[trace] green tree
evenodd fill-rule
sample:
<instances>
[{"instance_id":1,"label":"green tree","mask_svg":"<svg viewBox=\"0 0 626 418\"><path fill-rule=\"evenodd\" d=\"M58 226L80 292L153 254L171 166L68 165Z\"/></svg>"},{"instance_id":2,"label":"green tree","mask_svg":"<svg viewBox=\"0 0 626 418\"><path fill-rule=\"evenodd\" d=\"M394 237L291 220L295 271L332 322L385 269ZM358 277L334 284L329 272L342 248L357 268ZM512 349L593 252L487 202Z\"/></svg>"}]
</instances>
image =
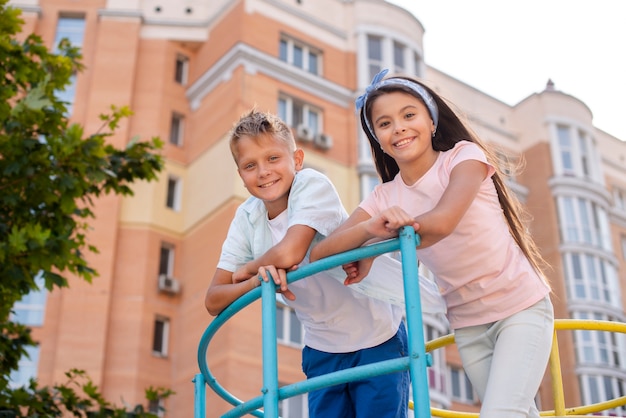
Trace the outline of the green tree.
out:
<instances>
[{"instance_id":1,"label":"green tree","mask_svg":"<svg viewBox=\"0 0 626 418\"><path fill-rule=\"evenodd\" d=\"M38 288L34 279L40 274L48 291L68 286L67 275L91 282L97 274L84 257L87 252L97 253L97 249L87 243L86 235L96 199L106 194L132 195L131 182L156 180L164 162L158 152L162 145L159 138L143 141L133 140L123 149L116 148L106 141L114 132L122 119L132 115L128 107L111 107L110 114L101 116L102 128L96 133L86 134L81 126L68 122L66 105L54 94L68 87L72 75L82 70L80 50L63 40L58 47L58 52L50 52L38 35L30 34L22 41L18 39L23 23L19 10L7 5L7 0L0 1L0 359L0 410L10 410L30 416L57 416L55 408L64 408L78 416L94 405L100 413L114 410L101 397L91 381L78 385L86 397L78 398L72 386L78 377L86 378L81 371L72 371L68 376L71 384L39 389L34 381L28 389L12 390L9 386L9 375L17 368L20 357L26 354L25 348L33 343L28 328L10 321L11 307L25 295ZM149 389L148 395L168 395L168 391ZM119 415L95 415L91 416L123 416Z\"/></svg>"}]
</instances>

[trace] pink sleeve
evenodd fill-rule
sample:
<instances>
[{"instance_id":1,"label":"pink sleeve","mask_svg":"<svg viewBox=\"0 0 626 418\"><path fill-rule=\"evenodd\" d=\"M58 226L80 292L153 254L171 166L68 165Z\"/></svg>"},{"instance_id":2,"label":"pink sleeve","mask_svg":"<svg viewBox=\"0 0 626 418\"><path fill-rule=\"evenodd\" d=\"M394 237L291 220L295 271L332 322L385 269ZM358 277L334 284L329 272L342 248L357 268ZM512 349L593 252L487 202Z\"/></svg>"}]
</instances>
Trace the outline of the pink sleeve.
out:
<instances>
[{"instance_id":1,"label":"pink sleeve","mask_svg":"<svg viewBox=\"0 0 626 418\"><path fill-rule=\"evenodd\" d=\"M488 172L485 178L490 178L495 172L495 168L489 163L483 150L477 144L467 141L461 141L456 143L454 148L450 152L445 163L447 172L450 173L455 166L464 161L469 160L476 160L482 162L488 166Z\"/></svg>"}]
</instances>

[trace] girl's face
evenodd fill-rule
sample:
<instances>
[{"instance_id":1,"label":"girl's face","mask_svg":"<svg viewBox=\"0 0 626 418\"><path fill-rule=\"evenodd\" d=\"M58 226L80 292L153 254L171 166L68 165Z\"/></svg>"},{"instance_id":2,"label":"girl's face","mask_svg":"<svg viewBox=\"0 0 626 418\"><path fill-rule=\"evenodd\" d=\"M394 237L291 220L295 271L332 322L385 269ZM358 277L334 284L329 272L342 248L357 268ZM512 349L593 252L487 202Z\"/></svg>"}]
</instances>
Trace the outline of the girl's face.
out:
<instances>
[{"instance_id":1,"label":"girl's face","mask_svg":"<svg viewBox=\"0 0 626 418\"><path fill-rule=\"evenodd\" d=\"M286 143L270 135L263 135L256 138L243 137L238 140L236 150L238 172L243 181L246 188L252 195L262 200L267 208L270 219L274 218L287 208L289 192L296 172L302 168L303 160L303 151L299 149L292 153Z\"/></svg>"},{"instance_id":2,"label":"girl's face","mask_svg":"<svg viewBox=\"0 0 626 418\"><path fill-rule=\"evenodd\" d=\"M432 135L435 128L429 113L422 101L410 94L402 92L391 92L377 97L371 107L371 125L383 151L394 159L397 163L403 178L407 184L411 184L422 176L434 163L438 154L432 147Z\"/></svg>"}]
</instances>

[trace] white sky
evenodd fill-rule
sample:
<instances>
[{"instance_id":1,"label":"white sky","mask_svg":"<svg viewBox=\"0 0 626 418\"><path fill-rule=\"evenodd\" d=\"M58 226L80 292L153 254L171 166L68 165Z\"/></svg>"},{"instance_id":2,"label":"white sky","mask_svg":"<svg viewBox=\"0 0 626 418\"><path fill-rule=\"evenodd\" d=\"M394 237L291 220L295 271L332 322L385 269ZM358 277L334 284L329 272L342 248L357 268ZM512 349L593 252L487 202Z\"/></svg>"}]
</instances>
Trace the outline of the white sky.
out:
<instances>
[{"instance_id":1,"label":"white sky","mask_svg":"<svg viewBox=\"0 0 626 418\"><path fill-rule=\"evenodd\" d=\"M592 111L594 125L608 133L626 141L626 0L387 0L410 11L425 26L424 53L426 63L510 105L514 105L529 95L543 90L548 79L552 79L556 89L582 100Z\"/></svg>"}]
</instances>

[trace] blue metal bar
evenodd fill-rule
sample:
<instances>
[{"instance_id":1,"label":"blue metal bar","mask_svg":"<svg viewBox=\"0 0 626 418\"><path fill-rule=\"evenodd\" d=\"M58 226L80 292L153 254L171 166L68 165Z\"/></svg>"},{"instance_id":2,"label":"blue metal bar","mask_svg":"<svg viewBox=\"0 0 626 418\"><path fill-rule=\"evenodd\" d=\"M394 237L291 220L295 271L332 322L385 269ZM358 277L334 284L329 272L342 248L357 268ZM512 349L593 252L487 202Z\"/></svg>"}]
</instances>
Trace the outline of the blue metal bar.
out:
<instances>
[{"instance_id":1,"label":"blue metal bar","mask_svg":"<svg viewBox=\"0 0 626 418\"><path fill-rule=\"evenodd\" d=\"M321 388L352 381L361 380L369 377L398 372L407 370L409 366L409 361L408 357L383 361L376 363L359 366L316 377L282 387L278 391L278 399L281 400L306 393ZM252 411L262 406L264 401L262 395L241 404L222 416L222 418L239 418Z\"/></svg>"},{"instance_id":2,"label":"blue metal bar","mask_svg":"<svg viewBox=\"0 0 626 418\"><path fill-rule=\"evenodd\" d=\"M265 415L271 417L278 417L278 370L277 349L276 326L276 286L270 275L270 280L261 282L262 294L262 325L263 323L262 336L263 372L263 406Z\"/></svg>"},{"instance_id":3,"label":"blue metal bar","mask_svg":"<svg viewBox=\"0 0 626 418\"><path fill-rule=\"evenodd\" d=\"M194 418L206 418L206 391L205 387L206 383L202 374L198 372L192 380L194 383Z\"/></svg>"},{"instance_id":4,"label":"blue metal bar","mask_svg":"<svg viewBox=\"0 0 626 418\"><path fill-rule=\"evenodd\" d=\"M412 227L404 227L401 231L399 236L401 252L408 334L409 356L409 368L413 393L414 411L416 416L420 418L431 418L427 368L427 359L425 351L419 283L417 258L415 253L416 237Z\"/></svg>"},{"instance_id":5,"label":"blue metal bar","mask_svg":"<svg viewBox=\"0 0 626 418\"><path fill-rule=\"evenodd\" d=\"M355 249L319 260L287 274L287 282L291 283L319 272L361 259L395 251L401 250L402 256L405 299L407 312L407 327L410 353L408 358L390 360L346 370L292 384L279 389L277 366L275 284L271 282L256 288L236 300L211 322L201 337L198 350L198 363L203 380L223 399L236 407L222 417L226 418L241 417L247 413L259 417L278 417L278 401L320 388L387 373L391 373L409 369L411 375L416 418L430 417L430 411L426 368L430 359L426 353L423 333L417 263L415 248L419 243L419 238L411 227L405 227L398 238ZM241 401L233 396L219 384L208 368L206 357L209 343L214 335L227 320L261 296L263 300L262 312L263 320L263 376L264 382L263 395L246 402ZM203 394L196 392L197 402L205 402ZM263 405L264 411L258 410Z\"/></svg>"}]
</instances>

